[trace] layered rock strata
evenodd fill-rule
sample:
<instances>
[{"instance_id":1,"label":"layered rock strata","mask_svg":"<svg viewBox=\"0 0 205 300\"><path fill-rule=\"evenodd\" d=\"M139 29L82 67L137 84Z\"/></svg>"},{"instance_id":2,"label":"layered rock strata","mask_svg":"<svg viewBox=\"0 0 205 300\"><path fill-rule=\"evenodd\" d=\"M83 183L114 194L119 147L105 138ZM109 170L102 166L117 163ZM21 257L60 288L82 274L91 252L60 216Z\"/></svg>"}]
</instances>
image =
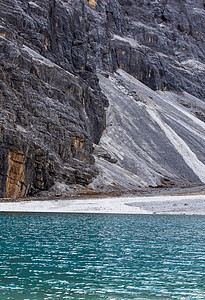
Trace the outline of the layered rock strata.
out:
<instances>
[{"instance_id":1,"label":"layered rock strata","mask_svg":"<svg viewBox=\"0 0 205 300\"><path fill-rule=\"evenodd\" d=\"M98 83L98 79L92 69L87 66L84 57L86 53L84 49L77 54L78 45L76 36L81 34L78 28L79 17L71 6L69 11L60 2L50 1L31 2L23 1L3 1L1 5L0 70L0 83L1 89L0 100L1 108L0 113L1 131L0 135L1 145L1 170L0 175L1 197L17 197L35 193L40 190L48 190L56 180L65 182L67 184L78 184L85 185L91 182L97 171L94 166L93 149L93 143L97 143L105 126L105 108L108 104L106 99L101 92Z\"/></svg>"}]
</instances>

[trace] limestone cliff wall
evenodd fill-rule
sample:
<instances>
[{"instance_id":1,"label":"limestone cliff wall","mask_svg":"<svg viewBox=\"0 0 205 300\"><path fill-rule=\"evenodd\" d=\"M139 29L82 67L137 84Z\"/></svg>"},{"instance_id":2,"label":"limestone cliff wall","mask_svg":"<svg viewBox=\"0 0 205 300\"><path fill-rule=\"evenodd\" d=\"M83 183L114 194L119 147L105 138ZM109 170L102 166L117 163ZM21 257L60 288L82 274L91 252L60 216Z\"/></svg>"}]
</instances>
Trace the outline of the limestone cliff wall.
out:
<instances>
[{"instance_id":1,"label":"limestone cliff wall","mask_svg":"<svg viewBox=\"0 0 205 300\"><path fill-rule=\"evenodd\" d=\"M108 101L100 87L96 70L103 70L105 75L121 68L154 90L164 90L185 91L204 100L204 50L204 2L200 0L195 1L159 0L152 1L140 0L37 0L33 1L17 0L0 0L0 140L1 144L0 155L0 197L17 197L35 193L41 190L47 190L57 181L73 184L88 185L98 173L93 156L93 145L98 144L105 126ZM198 115L202 120L205 114L201 110Z\"/></svg>"},{"instance_id":2,"label":"limestone cliff wall","mask_svg":"<svg viewBox=\"0 0 205 300\"><path fill-rule=\"evenodd\" d=\"M0 114L1 131L0 136L1 146L0 155L1 159L0 182L0 197L17 197L35 193L40 190L47 190L54 184L55 180L63 181L68 184L80 184L85 185L89 183L98 171L94 168L93 143L97 143L105 126L105 108L108 104L106 99L101 92L98 83L98 79L93 70L86 65L86 52L78 35L82 35L78 27L80 17L71 5L67 8L60 2L50 1L1 1L0 15L1 19L0 36L0 103L1 107ZM76 53L78 46L80 52Z\"/></svg>"}]
</instances>

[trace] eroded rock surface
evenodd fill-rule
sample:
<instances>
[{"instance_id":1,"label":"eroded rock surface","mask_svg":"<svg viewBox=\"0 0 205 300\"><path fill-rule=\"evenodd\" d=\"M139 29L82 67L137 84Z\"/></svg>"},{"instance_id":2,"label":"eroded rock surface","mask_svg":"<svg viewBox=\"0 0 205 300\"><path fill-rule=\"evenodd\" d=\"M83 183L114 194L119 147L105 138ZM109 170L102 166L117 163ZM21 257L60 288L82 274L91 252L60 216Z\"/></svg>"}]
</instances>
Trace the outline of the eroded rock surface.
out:
<instances>
[{"instance_id":1,"label":"eroded rock surface","mask_svg":"<svg viewBox=\"0 0 205 300\"><path fill-rule=\"evenodd\" d=\"M205 55L204 40L204 2L200 0L195 1L159 0L152 1L140 0L37 0L33 1L17 0L1 0L0 5L0 148L0 197L20 197L49 189L56 183L88 185L101 171L101 167L96 168L93 152L94 146L98 144L106 127L106 110L108 106L108 99L112 103L108 90L110 76L107 87L100 76L101 86L95 70L104 72L102 76L106 78L112 73L122 69L153 90L182 92L177 102L202 121L204 121L204 109L195 97L203 100L205 78L204 59ZM184 160L176 156L179 161L170 168L172 155L166 137L159 133L158 140L170 154L169 163L160 162L160 157L154 151L151 155L146 148L146 137L142 133L151 134L147 127L150 119L150 114L142 112L140 107L136 106L136 118L144 120L135 129L134 139L140 137L139 145L140 151L134 153L141 158L136 166L123 165L113 153L106 152L103 147L95 149L96 160L105 162L104 170L115 165L119 172L128 174L122 188L131 189L135 187L158 186L162 179L175 184L201 182L198 176L188 167L184 166ZM137 170L145 168L152 177L143 175ZM129 129L126 135L128 145L130 140ZM204 153L197 150L198 160ZM123 95L124 101L132 95ZM103 184L109 186L110 182L104 180ZM156 162L147 165L148 159ZM162 176L155 175L163 169ZM129 184L132 176L134 184ZM134 98L139 96L136 90ZM178 134L179 128L174 128ZM158 159L153 160L153 155ZM195 143L193 138L193 148ZM158 169L155 164L159 164Z\"/></svg>"},{"instance_id":2,"label":"eroded rock surface","mask_svg":"<svg viewBox=\"0 0 205 300\"><path fill-rule=\"evenodd\" d=\"M57 179L68 184L80 184L85 185L91 182L97 171L94 166L93 149L93 143L97 143L105 126L105 112L104 107L108 105L107 101L101 92L98 83L98 79L94 72L86 64L86 52L80 41L82 34L79 30L80 17L71 5L67 8L61 2L49 1L1 1L0 72L0 83L1 89L0 100L1 108L0 112L1 130L0 136L1 144L1 170L0 174L1 188L0 196L13 197L23 196L34 193L40 190L48 190ZM76 53L77 48L80 52Z\"/></svg>"},{"instance_id":3,"label":"eroded rock surface","mask_svg":"<svg viewBox=\"0 0 205 300\"><path fill-rule=\"evenodd\" d=\"M146 187L160 187L187 186L205 184L205 158L204 154L205 144L205 123L196 117L192 108L186 106L191 102L194 104L195 110L205 111L205 103L198 99L186 93L176 92L154 91L124 71L119 69L115 74L110 74L108 78L99 73L100 85L108 99L110 104L107 113L107 126L98 145L95 147L96 163L101 173L97 177L91 184L92 187L106 191L109 189L126 191L143 189Z\"/></svg>"}]
</instances>

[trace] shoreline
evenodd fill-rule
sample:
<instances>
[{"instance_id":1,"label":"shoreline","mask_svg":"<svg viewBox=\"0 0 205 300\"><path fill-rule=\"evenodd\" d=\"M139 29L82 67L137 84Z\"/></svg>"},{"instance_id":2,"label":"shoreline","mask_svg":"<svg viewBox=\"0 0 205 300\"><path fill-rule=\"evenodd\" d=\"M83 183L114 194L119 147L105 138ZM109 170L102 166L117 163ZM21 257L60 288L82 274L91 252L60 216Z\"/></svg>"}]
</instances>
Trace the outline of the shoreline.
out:
<instances>
[{"instance_id":1,"label":"shoreline","mask_svg":"<svg viewBox=\"0 0 205 300\"><path fill-rule=\"evenodd\" d=\"M136 196L129 196L98 198L85 198L65 200L58 198L51 200L36 200L12 202L0 202L0 212L35 212L39 213L43 212L60 213L79 213L114 214L148 214L181 215L205 215L205 193L198 193L200 194L184 195L170 195Z\"/></svg>"},{"instance_id":2,"label":"shoreline","mask_svg":"<svg viewBox=\"0 0 205 300\"><path fill-rule=\"evenodd\" d=\"M7 203L13 202L32 201L50 201L58 199L63 200L72 200L93 199L99 198L99 199L123 197L142 197L169 196L178 196L201 195L205 195L205 184L200 185L185 187L171 187L163 188L159 187L149 188L141 190L136 190L124 191L119 189L107 191L101 191L95 190L88 188L80 189L82 188L77 188L75 192L69 193L70 192L62 193L52 193L48 192L41 194L41 193L34 196L27 196L19 198L0 198L0 203L8 202Z\"/></svg>"}]
</instances>

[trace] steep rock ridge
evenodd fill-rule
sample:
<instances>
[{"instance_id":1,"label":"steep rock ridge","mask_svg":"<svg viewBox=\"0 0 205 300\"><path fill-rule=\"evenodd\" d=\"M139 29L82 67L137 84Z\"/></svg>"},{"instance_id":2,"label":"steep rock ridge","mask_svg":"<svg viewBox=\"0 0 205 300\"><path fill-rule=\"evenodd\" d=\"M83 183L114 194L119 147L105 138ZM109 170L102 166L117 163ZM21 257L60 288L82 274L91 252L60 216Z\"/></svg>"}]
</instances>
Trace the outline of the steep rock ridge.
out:
<instances>
[{"instance_id":1,"label":"steep rock ridge","mask_svg":"<svg viewBox=\"0 0 205 300\"><path fill-rule=\"evenodd\" d=\"M0 5L0 137L1 144L0 157L0 197L17 197L35 193L41 190L47 190L57 182L86 185L90 183L98 174L93 155L93 145L100 143L102 147L96 147L96 158L100 173L104 172L108 175L102 184L110 186L110 173L115 172L112 166L115 162L116 174L125 175L121 181L122 188L127 189L164 184L186 184L203 182L186 162L163 130L157 114L153 124L149 126L151 115L148 110L134 105L136 117L144 121L134 125L135 133L129 130L129 126L124 138L128 139L131 146L135 139L139 141L138 148L120 149L121 157L127 155L130 150L133 156L139 156L133 166L129 160L124 165L116 153L117 145L113 136L116 151L107 151L104 147L102 133L105 128L105 116L108 102L103 93L107 96L112 106L114 100L108 92L111 83L114 90L120 79L129 90L128 82L118 78L109 74L122 69L154 90L187 91L179 97L168 93L158 96L179 105L185 115L186 110L191 120L190 112L204 122L204 108L197 98L204 99L204 82L205 78L204 59L204 4L202 0L192 1L162 0L149 1L145 0L37 0L33 1L17 0L1 0ZM203 148L203 142L197 138L203 133L190 128L189 124L186 134L192 132L193 136L188 146L191 152L196 153L198 159L203 163L203 150L197 150ZM170 117L167 111L166 128L173 129L180 138L181 131L180 118L176 120ZM119 126L129 125L114 114L107 114L108 128L111 121L111 116L119 122L114 122L119 131L126 131ZM159 132L152 144L157 153L152 150L146 136L153 133L149 128ZM171 148L174 152L170 156L170 161L160 160L160 151L172 153ZM119 102L122 107L122 99L129 102L129 95L117 93ZM155 99L155 94L151 95L151 91L146 90L143 97ZM171 166L171 158L177 156L177 163ZM96 70L105 72L99 76L100 82L96 75ZM164 147L162 151L156 145L158 140ZM92 186L98 187L99 176ZM133 86L134 94L138 95L138 91ZM185 140L185 128L181 137ZM135 79L129 77L130 83Z\"/></svg>"},{"instance_id":2,"label":"steep rock ridge","mask_svg":"<svg viewBox=\"0 0 205 300\"><path fill-rule=\"evenodd\" d=\"M74 24L79 22L79 17L70 5L66 9L60 2L50 1L1 1L0 53L1 57L0 64L0 84L1 88L0 99L1 108L0 113L1 130L0 135L1 146L0 155L1 160L0 183L0 197L18 197L34 193L40 190L48 190L57 180L70 184L88 184L97 173L92 155L93 149L93 143L97 143L105 126L105 111L103 107L107 106L107 101L100 91L97 77L85 62L83 58L86 54L85 49L81 49L80 53L75 52L76 45L82 44L79 39L82 34ZM82 56L81 61L77 58Z\"/></svg>"},{"instance_id":3,"label":"steep rock ridge","mask_svg":"<svg viewBox=\"0 0 205 300\"><path fill-rule=\"evenodd\" d=\"M119 67L123 69L153 89L172 90L184 90L204 100L204 72L205 68L204 61L204 26L205 13L203 1L171 1L167 0L161 1L140 1L120 1L122 6L123 14L127 16L129 25L128 34L114 35L115 47L120 49L117 54Z\"/></svg>"},{"instance_id":4,"label":"steep rock ridge","mask_svg":"<svg viewBox=\"0 0 205 300\"><path fill-rule=\"evenodd\" d=\"M87 35L84 42L87 48L87 62L92 66L112 72L120 68L124 70L155 90L166 90L185 91L204 100L205 68L205 51L204 47L205 17L205 12L203 0L192 1L162 0L149 1L145 0L118 0L106 1L102 0L100 1L94 1L96 5L90 4L91 8L89 9L84 5L84 1L71 1L79 15L83 13L81 21L86 20L86 25Z\"/></svg>"},{"instance_id":5,"label":"steep rock ridge","mask_svg":"<svg viewBox=\"0 0 205 300\"><path fill-rule=\"evenodd\" d=\"M179 103L185 101L195 103L195 107L203 111L205 110L205 104L200 100L186 93L172 92L155 92L122 70L118 70L115 74L110 74L106 77L99 73L100 85L108 99L110 104L107 113L107 126L100 141L99 145L95 147L96 163L100 171L100 173L91 184L93 188L105 191L108 189L117 190L138 190L145 187L164 187L197 185L205 183L205 158L204 154L205 144L205 123L197 118L190 109Z\"/></svg>"}]
</instances>

